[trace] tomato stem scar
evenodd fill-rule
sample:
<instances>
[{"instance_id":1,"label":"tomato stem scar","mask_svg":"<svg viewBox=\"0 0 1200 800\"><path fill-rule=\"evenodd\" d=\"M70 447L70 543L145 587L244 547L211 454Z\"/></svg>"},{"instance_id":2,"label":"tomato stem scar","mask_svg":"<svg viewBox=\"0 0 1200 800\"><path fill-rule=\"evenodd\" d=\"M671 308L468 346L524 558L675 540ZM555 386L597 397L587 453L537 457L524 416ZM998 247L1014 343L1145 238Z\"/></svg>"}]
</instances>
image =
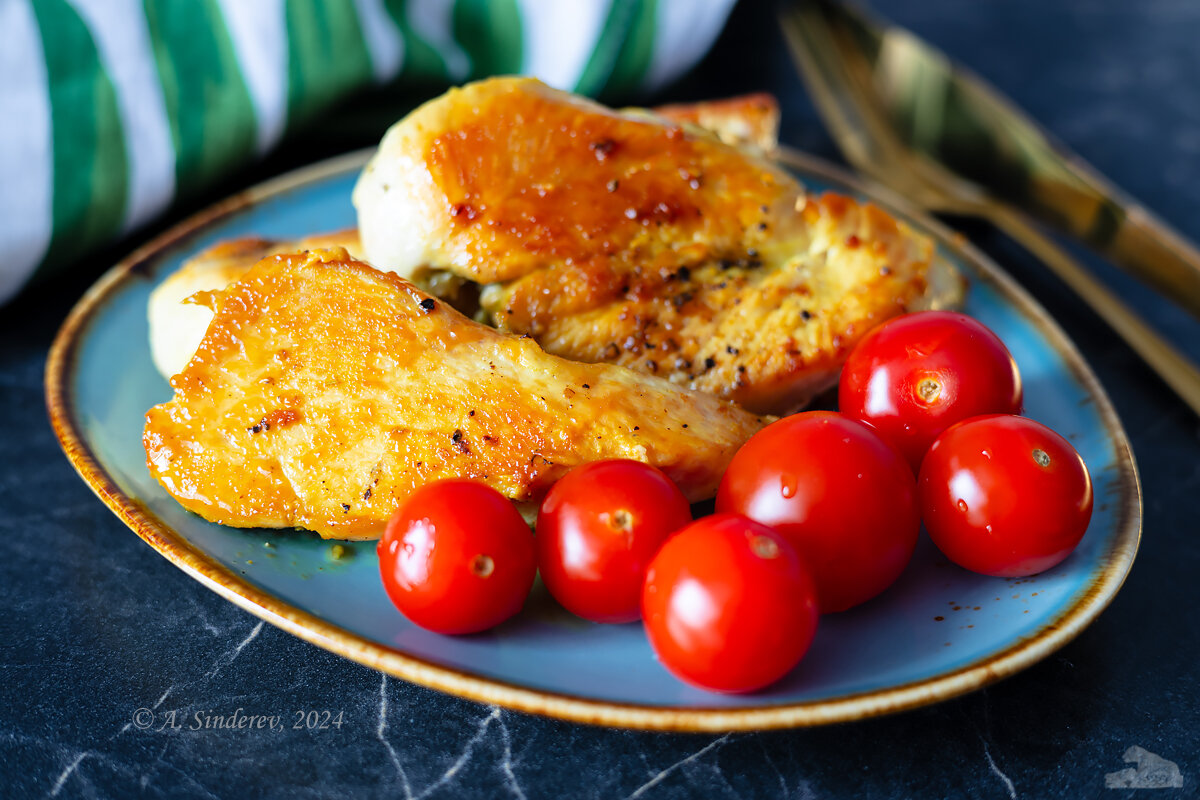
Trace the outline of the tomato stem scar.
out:
<instances>
[{"instance_id":1,"label":"tomato stem scar","mask_svg":"<svg viewBox=\"0 0 1200 800\"><path fill-rule=\"evenodd\" d=\"M751 551L757 556L764 559L771 559L776 558L779 554L779 546L774 540L768 537L759 535L751 536L750 543Z\"/></svg>"},{"instance_id":2,"label":"tomato stem scar","mask_svg":"<svg viewBox=\"0 0 1200 800\"><path fill-rule=\"evenodd\" d=\"M921 399L927 403L932 402L937 399L941 392L942 387L939 381L930 377L926 377L918 384L917 391Z\"/></svg>"},{"instance_id":3,"label":"tomato stem scar","mask_svg":"<svg viewBox=\"0 0 1200 800\"><path fill-rule=\"evenodd\" d=\"M488 578L494 571L494 561L489 555L481 554L472 559L471 568L472 573L481 578Z\"/></svg>"}]
</instances>

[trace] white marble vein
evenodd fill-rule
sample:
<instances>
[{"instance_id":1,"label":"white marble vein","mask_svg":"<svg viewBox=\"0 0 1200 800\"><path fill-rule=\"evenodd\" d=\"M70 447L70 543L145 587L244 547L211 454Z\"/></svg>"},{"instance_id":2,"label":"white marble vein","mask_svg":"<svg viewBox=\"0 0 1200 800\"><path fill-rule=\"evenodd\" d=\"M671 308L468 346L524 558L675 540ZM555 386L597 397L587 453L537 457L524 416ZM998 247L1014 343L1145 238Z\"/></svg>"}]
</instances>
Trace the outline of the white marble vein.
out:
<instances>
[{"instance_id":1,"label":"white marble vein","mask_svg":"<svg viewBox=\"0 0 1200 800\"><path fill-rule=\"evenodd\" d=\"M387 738L389 709L388 698L388 680L386 675L381 675L378 718L375 734L386 750L399 778L405 800L423 800L452 783L460 772L472 759L476 749L484 740L491 725L495 722L499 729L502 754L498 767L504 777L505 788L519 800L528 800L516 777L513 765L511 741L509 731L502 718L502 712L498 707L492 707L489 713L479 721L474 735L467 741L459 755L442 774L418 792L414 793L411 782L398 753Z\"/></svg>"},{"instance_id":2,"label":"white marble vein","mask_svg":"<svg viewBox=\"0 0 1200 800\"><path fill-rule=\"evenodd\" d=\"M232 650L217 659L213 667L205 676L206 680L214 677L225 667L233 662L247 645L257 637L264 627L265 621L259 621L247 636Z\"/></svg>"},{"instance_id":3,"label":"white marble vein","mask_svg":"<svg viewBox=\"0 0 1200 800\"><path fill-rule=\"evenodd\" d=\"M987 763L991 772L997 776L1003 783L1011 800L1016 800L1017 796L1014 783L997 765L990 751L989 742L991 735L990 706L988 691L986 689L978 693L983 723L982 731L968 713L965 718L974 730L981 743Z\"/></svg>"},{"instance_id":4,"label":"white marble vein","mask_svg":"<svg viewBox=\"0 0 1200 800\"><path fill-rule=\"evenodd\" d=\"M236 659L247 645L261 633L265 623L260 620L244 639L231 649L221 654L201 680L208 681ZM104 759L102 754L90 751L85 751L78 755L57 779L50 796L56 796L65 782L85 758L91 757ZM156 711L179 686L191 687L200 681L188 681L181 684L170 684L150 708ZM209 797L214 797L211 791L190 777L180 774L186 783ZM110 743L133 727L131 722L127 722L109 739ZM149 785L152 775L148 772L138 776L139 786L144 789ZM167 749L166 745L157 756L154 763L170 767L163 759ZM215 634L219 632L205 621L205 627L211 629Z\"/></svg>"},{"instance_id":5,"label":"white marble vein","mask_svg":"<svg viewBox=\"0 0 1200 800\"><path fill-rule=\"evenodd\" d=\"M1004 772L1000 770L992 756L986 740L981 735L980 739L983 746L984 754L990 769L995 775L1001 779L1005 786L1011 800L1016 800L1017 794L1013 782Z\"/></svg>"},{"instance_id":6,"label":"white marble vein","mask_svg":"<svg viewBox=\"0 0 1200 800\"><path fill-rule=\"evenodd\" d=\"M387 675L382 673L381 678L379 711L376 735L387 751L399 778L406 800L414 800L410 782L406 773L394 748L386 737L388 708Z\"/></svg>"},{"instance_id":7,"label":"white marble vein","mask_svg":"<svg viewBox=\"0 0 1200 800\"><path fill-rule=\"evenodd\" d=\"M493 707L491 712L479 722L476 734L467 743L459 757L440 777L428 786L417 796L416 800L421 800L431 794L436 790L449 783L470 760L476 747L482 742L491 723L500 718L500 708Z\"/></svg>"},{"instance_id":8,"label":"white marble vein","mask_svg":"<svg viewBox=\"0 0 1200 800\"><path fill-rule=\"evenodd\" d=\"M164 692L151 708L153 710L157 710L170 694L175 687L173 683ZM132 722L126 722L116 735L110 738L111 741L128 730L132 726Z\"/></svg>"},{"instance_id":9,"label":"white marble vein","mask_svg":"<svg viewBox=\"0 0 1200 800\"><path fill-rule=\"evenodd\" d=\"M218 636L223 632L209 620L201 603L194 598L189 596L187 599L189 604L193 609L201 624L204 629L215 636Z\"/></svg>"},{"instance_id":10,"label":"white marble vein","mask_svg":"<svg viewBox=\"0 0 1200 800\"><path fill-rule=\"evenodd\" d=\"M503 747L503 759L500 766L505 778L506 787L519 800L527 800L526 796L518 782L513 768L512 759L511 743L509 731L498 708L496 711L496 722L500 730Z\"/></svg>"},{"instance_id":11,"label":"white marble vein","mask_svg":"<svg viewBox=\"0 0 1200 800\"><path fill-rule=\"evenodd\" d=\"M204 675L203 680L210 680L218 674L220 670L232 663L249 643L258 636L266 623L259 621L246 637L231 650L218 656L209 671ZM151 710L157 710L176 688L177 684L171 684L164 692L156 702L151 706ZM132 722L126 722L110 740L127 732L132 726ZM194 681L182 683L185 687L193 685Z\"/></svg>"},{"instance_id":12,"label":"white marble vein","mask_svg":"<svg viewBox=\"0 0 1200 800\"><path fill-rule=\"evenodd\" d=\"M58 776L53 785L49 794L50 797L54 797L59 794L68 778L73 774L84 759L92 755L89 751L85 751L78 754L66 767Z\"/></svg>"},{"instance_id":13,"label":"white marble vein","mask_svg":"<svg viewBox=\"0 0 1200 800\"><path fill-rule=\"evenodd\" d=\"M164 692L151 708L155 710L162 705L162 704L171 693L174 688L174 685L170 685Z\"/></svg>"},{"instance_id":14,"label":"white marble vein","mask_svg":"<svg viewBox=\"0 0 1200 800\"><path fill-rule=\"evenodd\" d=\"M756 739L765 761L778 778L781 792L780 796L785 797L789 796L785 777L774 761L761 737Z\"/></svg>"},{"instance_id":15,"label":"white marble vein","mask_svg":"<svg viewBox=\"0 0 1200 800\"><path fill-rule=\"evenodd\" d=\"M694 753L662 770L632 792L625 800L633 800L640 797L675 771L701 758L711 751L718 748L728 741L732 734L725 734Z\"/></svg>"}]
</instances>

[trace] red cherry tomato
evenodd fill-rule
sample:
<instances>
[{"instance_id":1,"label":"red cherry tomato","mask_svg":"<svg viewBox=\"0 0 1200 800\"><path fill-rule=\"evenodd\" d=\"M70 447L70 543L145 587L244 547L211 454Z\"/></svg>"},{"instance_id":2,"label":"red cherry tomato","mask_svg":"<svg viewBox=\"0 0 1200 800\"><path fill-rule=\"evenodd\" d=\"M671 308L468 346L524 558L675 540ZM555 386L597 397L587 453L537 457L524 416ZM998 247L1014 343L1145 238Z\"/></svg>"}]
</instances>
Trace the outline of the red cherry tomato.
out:
<instances>
[{"instance_id":1,"label":"red cherry tomato","mask_svg":"<svg viewBox=\"0 0 1200 800\"><path fill-rule=\"evenodd\" d=\"M648 638L659 659L678 678L702 688L729 693L754 691L778 680L798 663L810 646L819 619L814 585L806 567L792 546L775 531L739 515L719 514L698 520L667 540L649 566L642 596L642 610Z\"/></svg>"},{"instance_id":2,"label":"red cherry tomato","mask_svg":"<svg viewBox=\"0 0 1200 800\"><path fill-rule=\"evenodd\" d=\"M474 633L496 626L519 612L531 588L536 571L534 543L531 531L511 502L490 486L467 480L449 480L428 484L413 492L392 517L377 549L384 586L392 602L412 623L442 634Z\"/></svg>"},{"instance_id":3,"label":"red cherry tomato","mask_svg":"<svg viewBox=\"0 0 1200 800\"><path fill-rule=\"evenodd\" d=\"M1018 416L996 415L970 419L948 429L935 442L921 467L919 493L925 524L933 541L950 560L968 569L988 575L1004 577L1026 576L1046 570L1063 561L1081 540L1090 522L1093 500L1092 484L1086 465L1072 446L1062 437L1042 424Z\"/></svg>"},{"instance_id":4,"label":"red cherry tomato","mask_svg":"<svg viewBox=\"0 0 1200 800\"><path fill-rule=\"evenodd\" d=\"M1016 364L1001 340L987 327L966 315L945 311L916 312L892 319L871 331L857 344L846 362L839 384L839 408L843 414L869 423L882 437L901 449L915 473L932 442L947 427L971 416L993 413L1021 413L1022 387Z\"/></svg>"},{"instance_id":5,"label":"red cherry tomato","mask_svg":"<svg viewBox=\"0 0 1200 800\"><path fill-rule=\"evenodd\" d=\"M740 513L780 531L799 551L816 579L822 612L842 611L870 599L886 589L903 571L915 549L920 524L913 473L899 453L864 424L829 411L812 411L791 416L769 425L749 440L734 456L721 482L716 503L717 511Z\"/></svg>"},{"instance_id":6,"label":"red cherry tomato","mask_svg":"<svg viewBox=\"0 0 1200 800\"><path fill-rule=\"evenodd\" d=\"M591 621L616 623L640 619L640 599L646 568L661 544L671 534L691 522L690 507L685 496L671 480L653 466L630 460L612 460L582 465L558 481L544 499L538 516L536 541L539 571L550 593L568 610Z\"/></svg>"}]
</instances>

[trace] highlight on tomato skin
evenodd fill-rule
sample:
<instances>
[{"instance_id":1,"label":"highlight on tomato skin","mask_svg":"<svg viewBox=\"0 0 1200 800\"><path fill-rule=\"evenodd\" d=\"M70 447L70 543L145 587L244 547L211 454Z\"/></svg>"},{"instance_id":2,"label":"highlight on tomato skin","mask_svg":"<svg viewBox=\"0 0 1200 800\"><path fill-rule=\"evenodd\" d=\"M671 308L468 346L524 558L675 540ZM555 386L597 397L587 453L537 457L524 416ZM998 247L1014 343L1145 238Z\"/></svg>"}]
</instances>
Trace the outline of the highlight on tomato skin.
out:
<instances>
[{"instance_id":1,"label":"highlight on tomato skin","mask_svg":"<svg viewBox=\"0 0 1200 800\"><path fill-rule=\"evenodd\" d=\"M444 480L420 487L410 495L392 517L377 547L382 581L389 597L403 615L418 626L444 635L476 633L496 626L519 613L531 589L537 570L532 532L512 503L492 487L471 480Z\"/></svg>"},{"instance_id":2,"label":"highlight on tomato skin","mask_svg":"<svg viewBox=\"0 0 1200 800\"><path fill-rule=\"evenodd\" d=\"M1082 540L1091 519L1093 500L1092 480L1082 457L1066 439L1038 421L1011 415L987 415L966 420L946 430L933 444L922 466L918 490L925 524L932 540L951 561L967 569L995 577L1023 577L1048 570L1065 560Z\"/></svg>"},{"instance_id":3,"label":"highlight on tomato skin","mask_svg":"<svg viewBox=\"0 0 1200 800\"><path fill-rule=\"evenodd\" d=\"M588 463L572 470L553 486L540 507L536 529L536 543L539 569L545 586L560 604L573 613L596 623L622 623L635 621L641 617L640 600L646 568L666 538L692 521L690 505L681 490L660 470L642 462L619 459Z\"/></svg>"},{"instance_id":4,"label":"highlight on tomato skin","mask_svg":"<svg viewBox=\"0 0 1200 800\"><path fill-rule=\"evenodd\" d=\"M647 636L662 664L678 678L701 689L727 693L746 693L766 687L790 672L807 652L815 634L819 616L814 580L796 550L777 532L738 514L718 514L698 520L669 538L649 565L642 595L642 611Z\"/></svg>"},{"instance_id":5,"label":"highlight on tomato skin","mask_svg":"<svg viewBox=\"0 0 1200 800\"><path fill-rule=\"evenodd\" d=\"M880 436L900 449L916 474L923 458L937 436L951 425L969 417L991 413L1020 414L1023 400L1022 382L1015 360L1001 339L984 324L962 313L947 311L923 311L896 317L869 331L850 353L839 380L838 399L840 412L870 424Z\"/></svg>"},{"instance_id":6,"label":"highlight on tomato skin","mask_svg":"<svg viewBox=\"0 0 1200 800\"><path fill-rule=\"evenodd\" d=\"M719 486L716 511L739 513L777 530L798 550L811 569L818 588L822 613L842 611L874 598L890 586L907 566L916 547L920 526L914 475L901 454L864 423L830 411L808 411L784 418L759 431L735 454Z\"/></svg>"}]
</instances>

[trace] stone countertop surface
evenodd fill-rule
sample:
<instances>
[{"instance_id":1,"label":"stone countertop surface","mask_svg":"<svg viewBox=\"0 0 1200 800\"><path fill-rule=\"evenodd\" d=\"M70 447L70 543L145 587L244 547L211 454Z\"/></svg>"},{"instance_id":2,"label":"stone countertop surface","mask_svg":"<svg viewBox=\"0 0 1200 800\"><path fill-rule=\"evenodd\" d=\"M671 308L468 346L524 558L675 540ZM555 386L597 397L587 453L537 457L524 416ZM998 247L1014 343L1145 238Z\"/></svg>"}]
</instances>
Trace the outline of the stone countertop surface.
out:
<instances>
[{"instance_id":1,"label":"stone countertop surface","mask_svg":"<svg viewBox=\"0 0 1200 800\"><path fill-rule=\"evenodd\" d=\"M1188 616L1200 598L1200 423L1108 329L1017 246L975 222L959 227L1032 291L1078 344L1108 390L1133 442L1145 493L1144 535L1136 566L1112 606L1070 645L1015 677L962 698L899 715L818 729L724 735L672 735L599 729L479 705L382 676L266 625L197 583L146 546L95 498L64 459L45 416L42 385L45 355L58 325L91 279L154 231L143 232L54 285L33 289L0 312L0 766L0 795L8 797L498 797L535 798L1134 797L1139 790L1106 788L1106 775L1177 765L1183 785L1146 796L1196 795L1200 774L1200 627ZM1200 237L1200 3L1184 0L893 0L876 7L984 75L1096 167L1195 241ZM834 160L838 159L795 75L768 5L743 0L713 51L689 77L648 101L682 100L768 89L782 100L784 142ZM298 710L341 712L342 726L324 730L142 731L129 724L138 707L158 713L275 713L290 722ZM294 138L280 153L230 184L175 210L159 229L225 193L315 158L371 143L380 128L354 133ZM1087 262L1176 343L1200 360L1200 323L1095 259Z\"/></svg>"}]
</instances>

